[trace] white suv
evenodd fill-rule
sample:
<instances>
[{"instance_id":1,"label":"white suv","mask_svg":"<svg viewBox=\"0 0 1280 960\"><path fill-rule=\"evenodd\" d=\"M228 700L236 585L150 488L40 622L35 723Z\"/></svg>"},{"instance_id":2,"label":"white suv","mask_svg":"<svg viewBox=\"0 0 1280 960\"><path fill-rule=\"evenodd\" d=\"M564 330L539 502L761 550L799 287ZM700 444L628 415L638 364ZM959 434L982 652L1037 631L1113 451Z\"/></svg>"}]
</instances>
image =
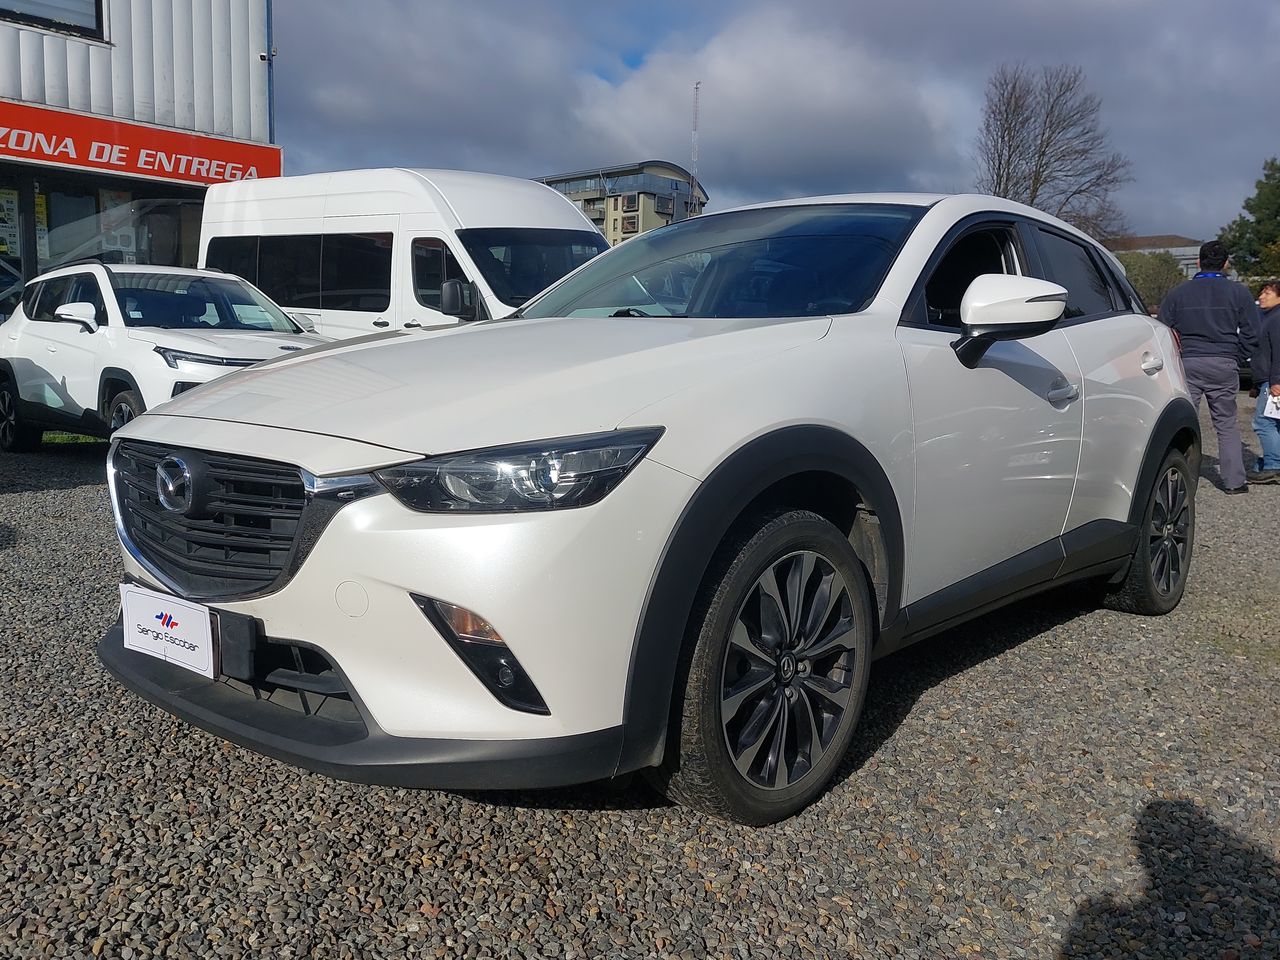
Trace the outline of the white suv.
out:
<instances>
[{"instance_id":1,"label":"white suv","mask_svg":"<svg viewBox=\"0 0 1280 960\"><path fill-rule=\"evenodd\" d=\"M269 298L241 279L214 271L80 262L48 272L26 284L21 304L0 327L0 451L22 451L38 447L43 431L56 429L105 436L150 408L232 370L330 340L309 332L282 312Z\"/></svg>"},{"instance_id":2,"label":"white suv","mask_svg":"<svg viewBox=\"0 0 1280 960\"><path fill-rule=\"evenodd\" d=\"M110 451L109 478L126 568L121 619L99 642L99 657L129 688L194 723L272 756L352 780L436 787L526 787L576 783L644 768L670 796L714 814L756 824L784 818L817 796L842 758L861 712L870 661L999 605L1071 581L1090 580L1120 608L1156 615L1181 598L1191 561L1199 434L1171 335L1148 316L1113 257L1082 233L1026 207L988 197L892 195L799 200L696 217L633 239L577 269L510 319L441 331L345 342L235 374L128 425Z\"/></svg>"}]
</instances>

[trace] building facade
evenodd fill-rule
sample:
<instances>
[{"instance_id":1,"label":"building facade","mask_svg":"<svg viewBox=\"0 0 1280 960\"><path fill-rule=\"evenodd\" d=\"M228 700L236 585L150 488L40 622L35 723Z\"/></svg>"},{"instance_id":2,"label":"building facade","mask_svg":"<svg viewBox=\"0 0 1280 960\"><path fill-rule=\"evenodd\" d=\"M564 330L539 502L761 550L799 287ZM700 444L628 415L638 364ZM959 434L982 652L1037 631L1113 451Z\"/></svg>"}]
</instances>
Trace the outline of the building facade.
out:
<instances>
[{"instance_id":1,"label":"building facade","mask_svg":"<svg viewBox=\"0 0 1280 960\"><path fill-rule=\"evenodd\" d=\"M705 190L692 174L679 165L667 161L649 160L640 163L580 171L537 179L572 199L596 225L612 245L656 227L701 214L709 198Z\"/></svg>"},{"instance_id":2,"label":"building facade","mask_svg":"<svg viewBox=\"0 0 1280 960\"><path fill-rule=\"evenodd\" d=\"M194 265L197 258L201 202L207 184L249 177L279 176L282 172L282 150L272 145L270 0L0 0L0 320L9 313L25 280L60 263L94 256L109 261Z\"/></svg>"},{"instance_id":3,"label":"building facade","mask_svg":"<svg viewBox=\"0 0 1280 960\"><path fill-rule=\"evenodd\" d=\"M1136 236L1116 238L1106 241L1106 247L1114 253L1170 253L1178 260L1178 264L1184 275L1188 277L1194 276L1198 269L1199 249L1202 241L1179 235L1154 235L1150 236Z\"/></svg>"}]
</instances>

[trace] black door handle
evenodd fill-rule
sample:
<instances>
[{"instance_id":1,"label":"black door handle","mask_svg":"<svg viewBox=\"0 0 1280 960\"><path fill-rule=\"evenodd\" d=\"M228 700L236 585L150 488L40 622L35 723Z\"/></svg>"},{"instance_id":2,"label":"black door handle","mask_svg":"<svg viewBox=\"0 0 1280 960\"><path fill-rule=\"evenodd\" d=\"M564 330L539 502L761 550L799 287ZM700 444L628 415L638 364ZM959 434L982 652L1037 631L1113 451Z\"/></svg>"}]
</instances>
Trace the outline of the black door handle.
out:
<instances>
[{"instance_id":1,"label":"black door handle","mask_svg":"<svg viewBox=\"0 0 1280 960\"><path fill-rule=\"evenodd\" d=\"M376 320L372 322L375 327L384 328L389 326L389 322L384 320Z\"/></svg>"},{"instance_id":2,"label":"black door handle","mask_svg":"<svg viewBox=\"0 0 1280 960\"><path fill-rule=\"evenodd\" d=\"M421 328L421 323L414 321L408 321L402 325L406 328Z\"/></svg>"}]
</instances>

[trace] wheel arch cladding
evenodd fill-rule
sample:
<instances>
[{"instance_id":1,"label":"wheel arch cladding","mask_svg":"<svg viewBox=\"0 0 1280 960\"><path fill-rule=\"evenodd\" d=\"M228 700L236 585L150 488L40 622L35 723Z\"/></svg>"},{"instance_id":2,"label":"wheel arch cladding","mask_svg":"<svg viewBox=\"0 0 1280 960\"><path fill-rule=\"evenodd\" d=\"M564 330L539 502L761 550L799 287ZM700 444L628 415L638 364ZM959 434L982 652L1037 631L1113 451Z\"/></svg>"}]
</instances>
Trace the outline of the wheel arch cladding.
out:
<instances>
[{"instance_id":1,"label":"wheel arch cladding","mask_svg":"<svg viewBox=\"0 0 1280 960\"><path fill-rule=\"evenodd\" d=\"M108 367L101 372L99 386L99 410L105 413L107 405L116 394L123 391L117 388L112 390L111 383L124 384L124 389L134 391L141 399L142 393L134 377L127 371L120 368Z\"/></svg>"},{"instance_id":2,"label":"wheel arch cladding","mask_svg":"<svg viewBox=\"0 0 1280 960\"><path fill-rule=\"evenodd\" d=\"M627 772L660 763L667 738L682 647L690 616L712 558L728 532L771 488L800 474L829 474L848 482L879 519L888 568L884 622L892 623L900 607L904 549L901 514L891 483L876 458L854 438L829 427L810 425L783 428L753 440L729 456L700 485L678 519L652 579L633 643L623 715L624 739L617 772ZM792 504L811 509L811 504Z\"/></svg>"},{"instance_id":3,"label":"wheel arch cladding","mask_svg":"<svg viewBox=\"0 0 1280 960\"><path fill-rule=\"evenodd\" d=\"M1186 456L1194 476L1199 471L1200 429L1196 410L1186 398L1178 397L1168 404L1157 419L1148 441L1136 480L1128 518L1129 523L1140 527L1143 523L1148 497L1156 482L1159 468L1170 449L1178 449Z\"/></svg>"}]
</instances>

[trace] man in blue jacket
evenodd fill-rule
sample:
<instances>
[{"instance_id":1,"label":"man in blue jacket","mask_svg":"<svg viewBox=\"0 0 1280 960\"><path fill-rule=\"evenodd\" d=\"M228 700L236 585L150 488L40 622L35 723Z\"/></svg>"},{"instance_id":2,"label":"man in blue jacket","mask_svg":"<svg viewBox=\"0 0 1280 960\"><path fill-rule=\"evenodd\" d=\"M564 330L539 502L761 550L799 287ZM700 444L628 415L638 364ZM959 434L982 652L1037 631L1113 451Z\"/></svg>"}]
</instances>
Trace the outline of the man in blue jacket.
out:
<instances>
[{"instance_id":1,"label":"man in blue jacket","mask_svg":"<svg viewBox=\"0 0 1280 960\"><path fill-rule=\"evenodd\" d=\"M1228 250L1217 240L1205 242L1200 248L1199 273L1170 292L1162 303L1157 318L1176 332L1192 402L1198 410L1201 397L1205 397L1218 440L1220 473L1226 493L1241 494L1248 492L1237 413L1238 371L1241 363L1251 358L1257 348L1258 309L1247 287L1226 277Z\"/></svg>"},{"instance_id":2,"label":"man in blue jacket","mask_svg":"<svg viewBox=\"0 0 1280 960\"><path fill-rule=\"evenodd\" d=\"M1259 483L1280 483L1280 420L1263 415L1269 396L1280 397L1280 280L1271 280L1263 285L1258 301L1261 312L1259 346L1251 362L1256 386L1250 395L1259 397L1253 425L1263 452L1258 471L1248 473L1248 481Z\"/></svg>"}]
</instances>

